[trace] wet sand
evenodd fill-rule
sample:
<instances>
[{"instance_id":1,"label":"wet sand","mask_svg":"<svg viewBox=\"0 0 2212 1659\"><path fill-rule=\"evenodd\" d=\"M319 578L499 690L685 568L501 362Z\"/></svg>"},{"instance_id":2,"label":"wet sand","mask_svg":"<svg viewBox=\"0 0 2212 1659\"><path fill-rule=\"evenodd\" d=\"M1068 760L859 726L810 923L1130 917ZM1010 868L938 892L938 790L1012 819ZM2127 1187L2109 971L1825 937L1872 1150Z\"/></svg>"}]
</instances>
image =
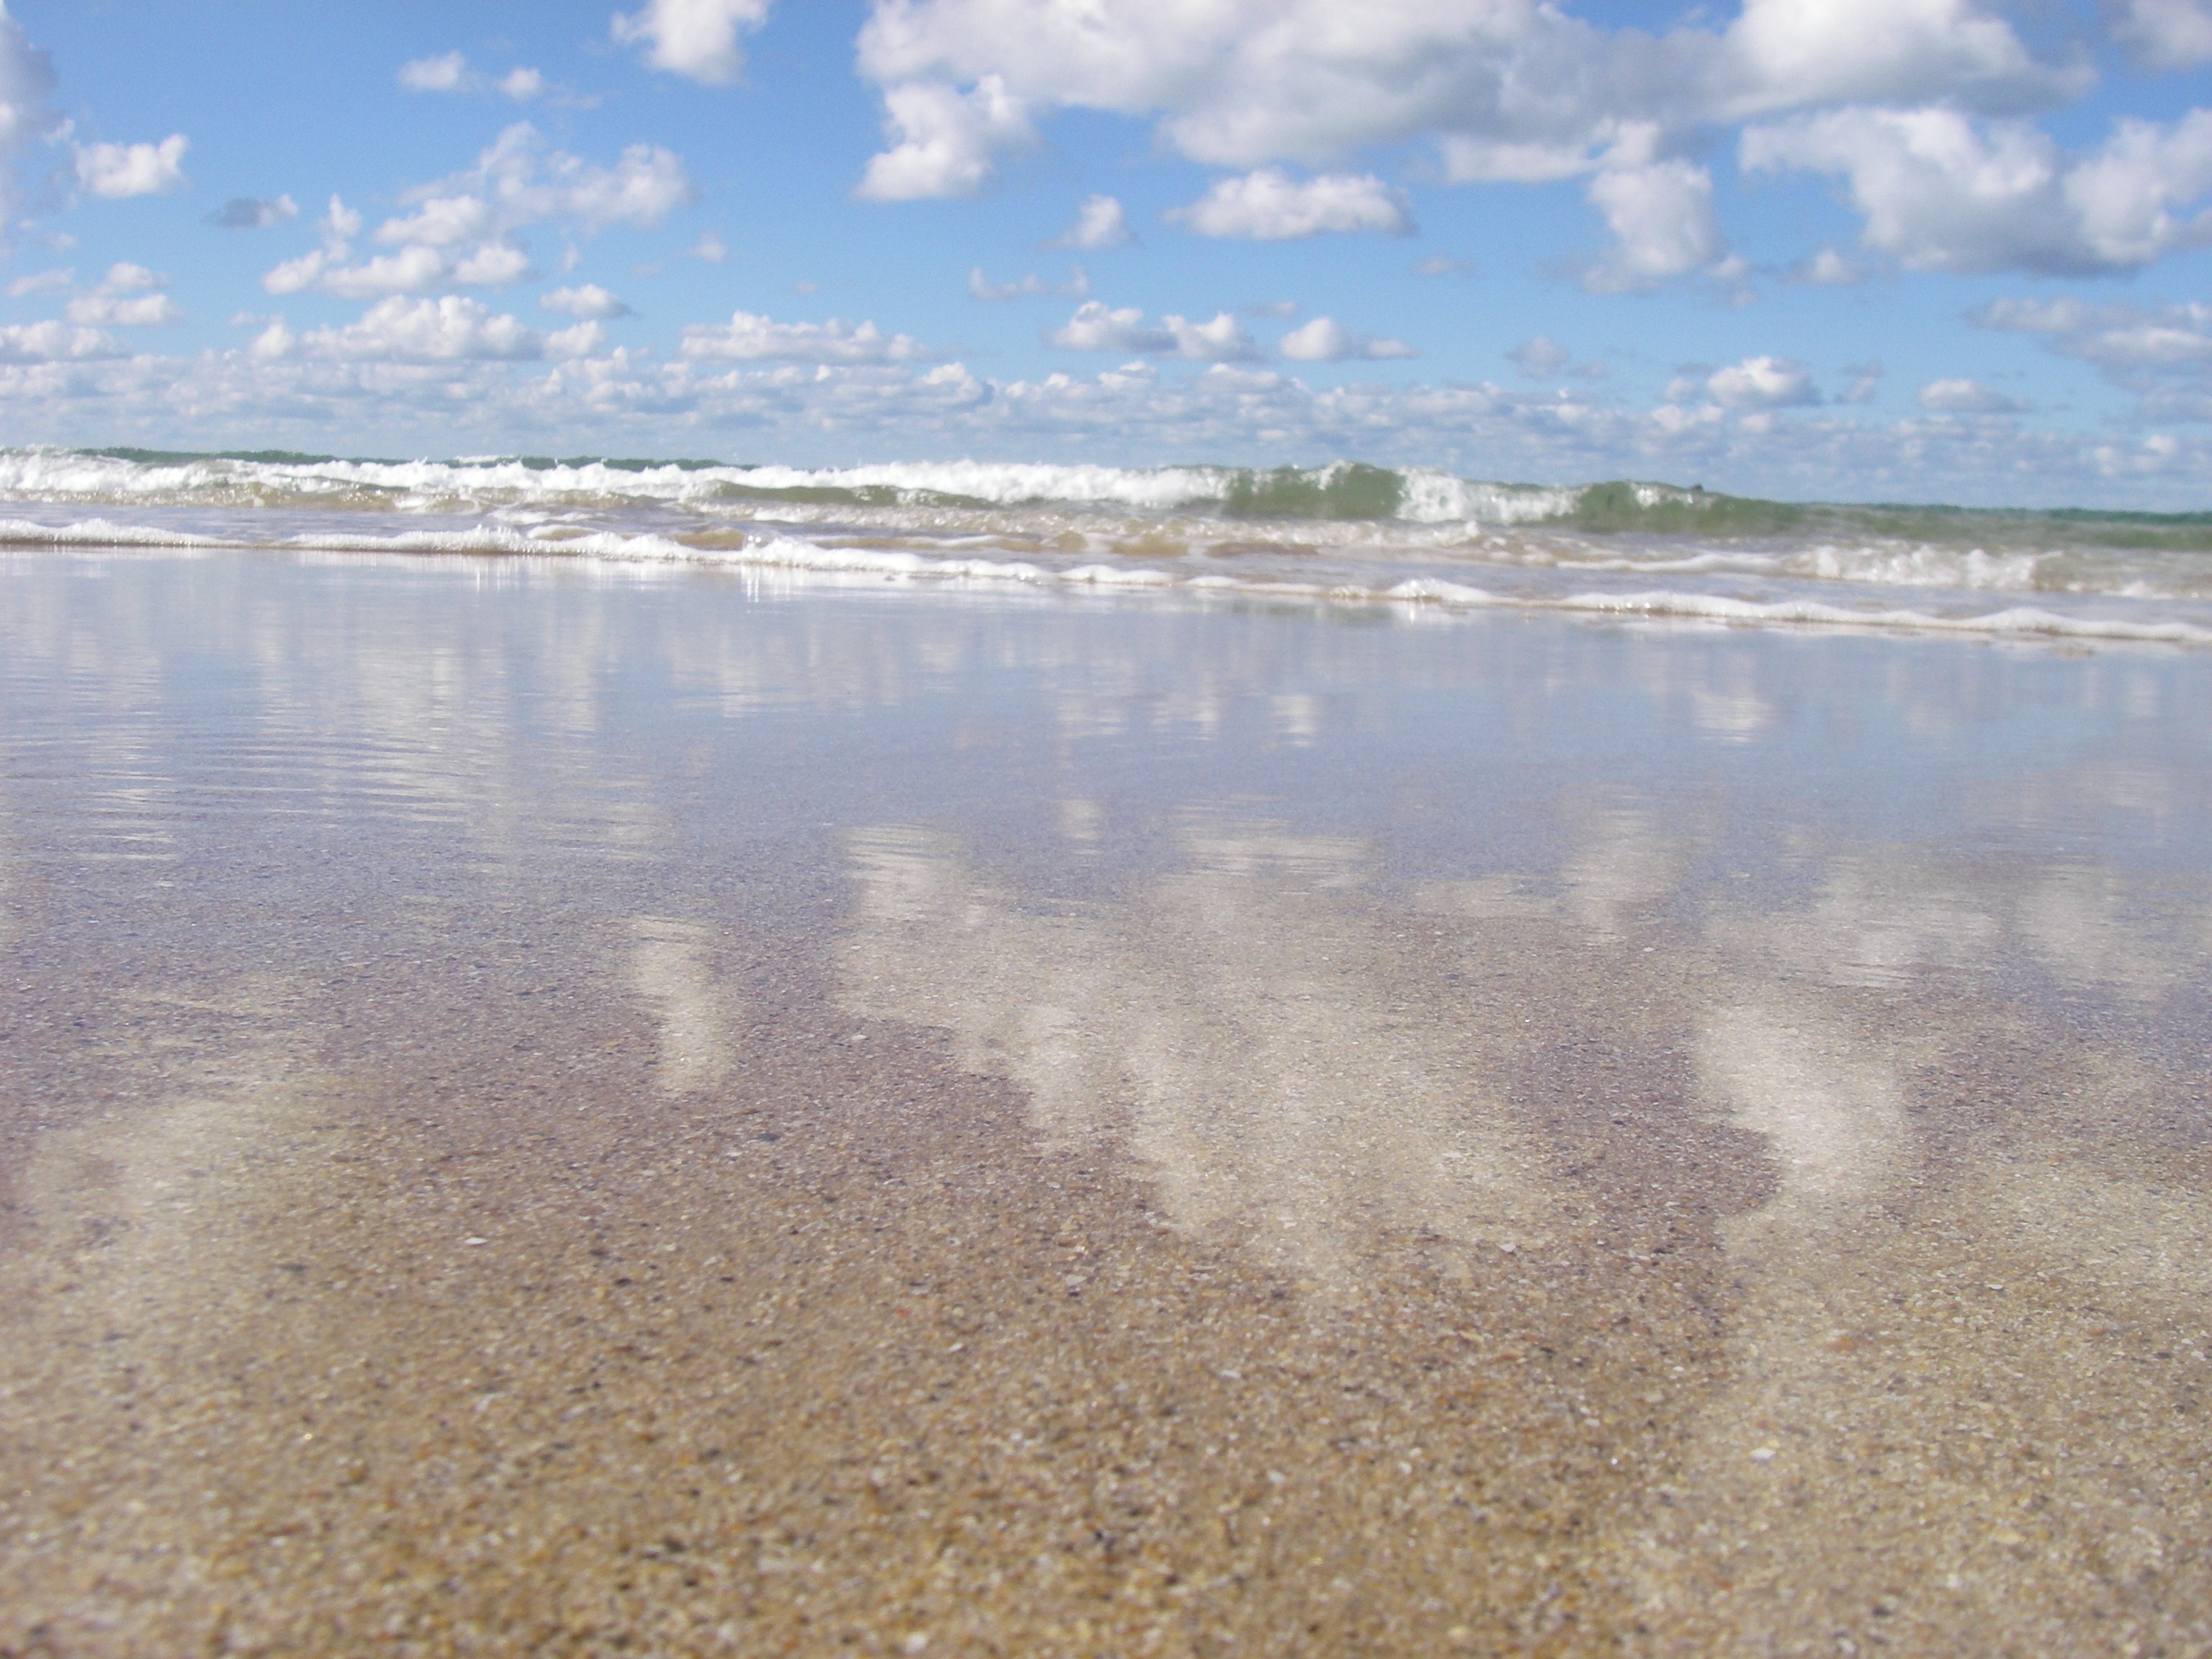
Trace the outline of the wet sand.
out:
<instances>
[{"instance_id":1,"label":"wet sand","mask_svg":"<svg viewBox=\"0 0 2212 1659\"><path fill-rule=\"evenodd\" d=\"M0 1653L2188 1653L2212 1651L2212 1529L2200 1453L2212 1283L2206 1080L2210 665L2198 656L1510 622L1426 629L1287 612L831 591L484 564L18 557L0 588Z\"/></svg>"}]
</instances>

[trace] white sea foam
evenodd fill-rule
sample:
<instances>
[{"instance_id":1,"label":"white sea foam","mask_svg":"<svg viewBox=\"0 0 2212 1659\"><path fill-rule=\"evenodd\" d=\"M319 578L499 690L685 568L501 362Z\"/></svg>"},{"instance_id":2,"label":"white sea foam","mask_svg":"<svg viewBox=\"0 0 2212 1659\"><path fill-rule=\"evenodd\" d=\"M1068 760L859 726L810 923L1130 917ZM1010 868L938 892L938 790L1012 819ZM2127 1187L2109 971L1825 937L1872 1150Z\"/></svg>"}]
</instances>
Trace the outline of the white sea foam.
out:
<instances>
[{"instance_id":1,"label":"white sea foam","mask_svg":"<svg viewBox=\"0 0 2212 1659\"><path fill-rule=\"evenodd\" d=\"M1431 614L1498 605L1735 624L1840 626L1987 635L2075 636L2197 645L2212 641L2212 559L2188 520L2143 520L2078 546L2068 516L1869 515L1855 537L1848 509L1796 510L1649 483L1544 488L1474 481L1432 470L1393 474L1342 463L1302 471L951 461L819 469L504 459L398 462L117 457L40 449L0 451L0 500L21 504L0 526L0 545L209 548L587 559L636 565L748 566L891 584L935 582L1419 607ZM1658 508L1669 529L1593 530L1573 516L1595 488L1608 525ZM1730 524L1802 524L1802 532L1730 530ZM2033 595L2033 603L1989 607L2002 594Z\"/></svg>"},{"instance_id":2,"label":"white sea foam","mask_svg":"<svg viewBox=\"0 0 2212 1659\"><path fill-rule=\"evenodd\" d=\"M2135 621L2103 615L2062 614L2044 608L2020 606L1994 612L1944 615L1910 609L1857 608L1811 600L1753 601L1722 595L1660 590L1632 593L1583 592L1541 602L1552 608L1621 615L1694 618L1747 624L1799 624L1997 635L2051 635L2190 645L2212 645L2212 628L2181 621Z\"/></svg>"},{"instance_id":3,"label":"white sea foam","mask_svg":"<svg viewBox=\"0 0 2212 1659\"><path fill-rule=\"evenodd\" d=\"M155 526L117 523L103 519L94 519L52 526L21 520L0 520L0 545L43 545L185 547L220 547L228 544L222 538Z\"/></svg>"}]
</instances>

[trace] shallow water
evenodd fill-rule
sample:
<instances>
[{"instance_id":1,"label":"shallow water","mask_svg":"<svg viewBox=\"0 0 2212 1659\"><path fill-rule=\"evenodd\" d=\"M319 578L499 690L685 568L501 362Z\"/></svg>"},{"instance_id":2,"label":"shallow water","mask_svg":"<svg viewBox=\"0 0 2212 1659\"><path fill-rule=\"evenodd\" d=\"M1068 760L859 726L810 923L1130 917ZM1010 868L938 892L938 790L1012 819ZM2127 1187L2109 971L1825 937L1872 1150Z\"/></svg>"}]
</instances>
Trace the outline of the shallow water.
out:
<instances>
[{"instance_id":1,"label":"shallow water","mask_svg":"<svg viewBox=\"0 0 2212 1659\"><path fill-rule=\"evenodd\" d=\"M5 1147L0 1651L1403 1652L2191 1651L2212 1640L2212 1524L2199 1452L2212 1299L2206 1040L2212 967L2212 655L2160 647L1741 629L1185 595L844 588L749 568L208 551L9 554L0 568L0 1145Z\"/></svg>"}]
</instances>

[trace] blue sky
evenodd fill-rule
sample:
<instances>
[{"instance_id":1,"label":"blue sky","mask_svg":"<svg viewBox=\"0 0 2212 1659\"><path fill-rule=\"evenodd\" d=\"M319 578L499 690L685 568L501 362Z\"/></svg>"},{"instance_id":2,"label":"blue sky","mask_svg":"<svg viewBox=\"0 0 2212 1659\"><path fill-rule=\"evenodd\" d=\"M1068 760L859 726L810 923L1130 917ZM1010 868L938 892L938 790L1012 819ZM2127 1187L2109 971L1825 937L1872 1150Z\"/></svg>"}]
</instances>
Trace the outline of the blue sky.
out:
<instances>
[{"instance_id":1,"label":"blue sky","mask_svg":"<svg viewBox=\"0 0 2212 1659\"><path fill-rule=\"evenodd\" d=\"M0 51L0 138L10 182L0 303L0 441L287 447L351 453L613 453L826 464L963 456L1109 462L1370 460L1544 481L1639 475L1786 496L2212 506L2212 0L1759 0L1698 6L1426 0L641 0L633 6L16 2Z\"/></svg>"}]
</instances>

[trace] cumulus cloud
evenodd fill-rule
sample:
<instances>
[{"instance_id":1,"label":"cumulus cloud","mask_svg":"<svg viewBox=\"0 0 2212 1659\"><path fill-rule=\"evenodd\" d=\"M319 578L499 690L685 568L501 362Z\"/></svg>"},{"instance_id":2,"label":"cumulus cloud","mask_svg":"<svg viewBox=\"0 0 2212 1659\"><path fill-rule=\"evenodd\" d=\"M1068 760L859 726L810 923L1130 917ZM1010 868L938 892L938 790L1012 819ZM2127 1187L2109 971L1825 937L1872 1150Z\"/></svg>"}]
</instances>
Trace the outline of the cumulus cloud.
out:
<instances>
[{"instance_id":1,"label":"cumulus cloud","mask_svg":"<svg viewBox=\"0 0 2212 1659\"><path fill-rule=\"evenodd\" d=\"M1803 366L1786 358L1759 355L1715 372L1705 382L1705 390L1714 402L1725 408L1742 412L1757 412L1786 407L1810 405L1820 402L1809 373Z\"/></svg>"},{"instance_id":2,"label":"cumulus cloud","mask_svg":"<svg viewBox=\"0 0 2212 1659\"><path fill-rule=\"evenodd\" d=\"M1681 159L1601 171L1590 180L1586 192L1614 234L1616 247L1584 276L1585 286L1600 292L1638 289L1716 265L1725 250L1712 204L1712 182L1706 170Z\"/></svg>"},{"instance_id":3,"label":"cumulus cloud","mask_svg":"<svg viewBox=\"0 0 2212 1659\"><path fill-rule=\"evenodd\" d=\"M447 286L502 286L534 274L526 252L512 240L515 232L548 220L586 235L617 225L650 229L696 195L680 160L665 148L630 145L611 167L550 149L532 125L518 122L482 152L473 169L403 193L402 204L411 210L380 223L372 239L398 252L354 262L350 240L361 234L360 216L332 198L332 215L323 222L324 247L278 265L262 279L269 292L283 295L315 288L349 299L386 294L426 294Z\"/></svg>"},{"instance_id":4,"label":"cumulus cloud","mask_svg":"<svg viewBox=\"0 0 2212 1659\"><path fill-rule=\"evenodd\" d=\"M2080 84L2080 71L2039 66L2006 23L1970 0L1749 0L1729 27L1608 32L1547 5L1403 3L1348 13L1337 0L1218 0L1182 11L1165 27L1155 0L1093 0L1081 7L1024 4L1018 0L878 0L860 40L860 70L885 89L926 84L957 88L998 76L1006 95L1036 112L1075 107L1157 118L1163 143L1193 161L1243 169L1280 161L1326 161L1364 146L1428 137L1474 177L1582 173L1623 121L1686 125L1816 103L1949 97L1968 104L2016 106Z\"/></svg>"},{"instance_id":5,"label":"cumulus cloud","mask_svg":"<svg viewBox=\"0 0 2212 1659\"><path fill-rule=\"evenodd\" d=\"M1258 349L1232 315L1224 311L1206 323L1193 323L1178 315L1164 316L1158 325L1148 323L1139 308L1113 308L1098 301L1090 301L1079 307L1066 325L1048 337L1049 343L1064 349L1104 352L1133 356L1168 356L1217 362L1247 362L1259 357Z\"/></svg>"},{"instance_id":6,"label":"cumulus cloud","mask_svg":"<svg viewBox=\"0 0 2212 1659\"><path fill-rule=\"evenodd\" d=\"M80 187L89 194L106 199L121 199L143 195L165 193L182 187L188 182L181 168L182 158L189 148L189 140L182 134L173 134L156 143L104 143L75 146L75 173Z\"/></svg>"},{"instance_id":7,"label":"cumulus cloud","mask_svg":"<svg viewBox=\"0 0 2212 1659\"><path fill-rule=\"evenodd\" d=\"M580 319L605 319L633 314L631 307L613 293L596 284L588 283L552 290L540 297L539 304L545 308Z\"/></svg>"},{"instance_id":8,"label":"cumulus cloud","mask_svg":"<svg viewBox=\"0 0 2212 1659\"><path fill-rule=\"evenodd\" d=\"M451 268L452 281L463 286L503 286L534 274L527 255L521 248L501 241L480 245L453 263Z\"/></svg>"},{"instance_id":9,"label":"cumulus cloud","mask_svg":"<svg viewBox=\"0 0 2212 1659\"><path fill-rule=\"evenodd\" d=\"M410 90L428 92L459 91L470 85L471 76L464 54L457 50L444 54L410 61L402 65L396 76L401 86Z\"/></svg>"},{"instance_id":10,"label":"cumulus cloud","mask_svg":"<svg viewBox=\"0 0 2212 1659\"><path fill-rule=\"evenodd\" d=\"M88 326L113 325L138 326L171 325L182 319L183 312L162 289L167 280L143 266L126 262L113 264L96 289L72 299L64 311L70 323Z\"/></svg>"},{"instance_id":11,"label":"cumulus cloud","mask_svg":"<svg viewBox=\"0 0 2212 1659\"><path fill-rule=\"evenodd\" d=\"M122 349L113 339L97 330L51 320L32 324L0 326L0 363L23 364L89 361L123 356Z\"/></svg>"},{"instance_id":12,"label":"cumulus cloud","mask_svg":"<svg viewBox=\"0 0 2212 1659\"><path fill-rule=\"evenodd\" d=\"M1169 211L1168 217L1206 236L1269 240L1299 239L1326 232L1374 232L1407 235L1414 228L1404 197L1372 175L1324 174L1298 182L1275 168L1261 168L1243 176L1218 181L1198 203Z\"/></svg>"},{"instance_id":13,"label":"cumulus cloud","mask_svg":"<svg viewBox=\"0 0 2212 1659\"><path fill-rule=\"evenodd\" d=\"M398 83L410 90L423 92L477 93L495 91L516 102L527 102L544 95L551 88L541 71L532 67L515 66L495 81L470 67L463 53L458 51L411 61L398 70Z\"/></svg>"},{"instance_id":14,"label":"cumulus cloud","mask_svg":"<svg viewBox=\"0 0 2212 1659\"><path fill-rule=\"evenodd\" d=\"M903 334L884 335L871 320L851 325L834 318L822 323L778 323L767 317L738 310L728 325L690 325L682 329L681 353L689 359L744 362L775 362L824 364L876 364L909 362L932 355L920 343Z\"/></svg>"},{"instance_id":15,"label":"cumulus cloud","mask_svg":"<svg viewBox=\"0 0 2212 1659\"><path fill-rule=\"evenodd\" d=\"M1417 355L1410 346L1395 338L1358 335L1327 316L1316 316L1303 325L1285 334L1277 343L1283 357L1303 362L1337 362L1356 359L1375 360L1413 357Z\"/></svg>"},{"instance_id":16,"label":"cumulus cloud","mask_svg":"<svg viewBox=\"0 0 2212 1659\"><path fill-rule=\"evenodd\" d=\"M288 222L297 216L297 204L287 195L281 195L272 200L242 197L230 198L223 206L207 216L207 222L222 228L264 228Z\"/></svg>"},{"instance_id":17,"label":"cumulus cloud","mask_svg":"<svg viewBox=\"0 0 2212 1659\"><path fill-rule=\"evenodd\" d=\"M544 339L544 352L549 358L559 360L588 357L598 352L605 343L605 330L597 319L588 319L549 335Z\"/></svg>"},{"instance_id":18,"label":"cumulus cloud","mask_svg":"<svg viewBox=\"0 0 2212 1659\"><path fill-rule=\"evenodd\" d=\"M738 42L740 31L757 29L766 21L772 0L651 0L641 11L615 15L611 26L611 37L619 44L643 44L647 65L711 86L733 82L742 72L744 58Z\"/></svg>"},{"instance_id":19,"label":"cumulus cloud","mask_svg":"<svg viewBox=\"0 0 2212 1659\"><path fill-rule=\"evenodd\" d=\"M1968 320L1981 327L2038 337L2052 352L2093 364L2110 383L2137 394L2139 416L2158 419L2212 420L2212 306L2201 302L2151 305L2122 302L2094 304L2069 296L2054 300L2002 299L1968 313Z\"/></svg>"},{"instance_id":20,"label":"cumulus cloud","mask_svg":"<svg viewBox=\"0 0 2212 1659\"><path fill-rule=\"evenodd\" d=\"M449 278L449 261L434 248L411 246L392 254L377 256L359 264L330 268L316 272L316 286L340 298L360 299L386 294L420 294L444 285Z\"/></svg>"},{"instance_id":21,"label":"cumulus cloud","mask_svg":"<svg viewBox=\"0 0 2212 1659\"><path fill-rule=\"evenodd\" d=\"M1788 274L1789 281L1811 286L1855 286L1864 280L1864 271L1832 247L1822 247L1810 258L1792 266Z\"/></svg>"},{"instance_id":22,"label":"cumulus cloud","mask_svg":"<svg viewBox=\"0 0 2212 1659\"><path fill-rule=\"evenodd\" d=\"M2206 0L2128 0L2118 10L2112 25L2112 36L2140 63L2156 70L2185 70L2212 61L2212 4Z\"/></svg>"},{"instance_id":23,"label":"cumulus cloud","mask_svg":"<svg viewBox=\"0 0 2212 1659\"><path fill-rule=\"evenodd\" d=\"M300 346L308 352L343 359L407 362L452 362L477 360L528 360L544 356L544 338L509 315L493 313L479 301L457 295L412 300L395 295L376 304L356 322L340 327L319 329L300 337Z\"/></svg>"},{"instance_id":24,"label":"cumulus cloud","mask_svg":"<svg viewBox=\"0 0 2212 1659\"><path fill-rule=\"evenodd\" d=\"M1056 246L1087 251L1105 251L1124 246L1134 240L1121 202L1112 196L1092 193L1080 204L1075 222L1057 240Z\"/></svg>"},{"instance_id":25,"label":"cumulus cloud","mask_svg":"<svg viewBox=\"0 0 2212 1659\"><path fill-rule=\"evenodd\" d=\"M2095 149L2069 156L2044 131L2021 120L1978 124L1954 108L1893 110L1853 107L1746 130L1739 146L1742 166L1753 170L1806 169L1843 176L1865 222L1863 240L1911 269L1964 272L2015 269L2050 274L2086 274L2134 269L2177 250L2212 241L2212 213L2183 211L2212 191L2212 111L2195 110L2172 125L2127 118Z\"/></svg>"},{"instance_id":26,"label":"cumulus cloud","mask_svg":"<svg viewBox=\"0 0 2212 1659\"><path fill-rule=\"evenodd\" d=\"M1160 146L1200 163L1250 171L1293 163L1327 168L1367 147L1425 140L1451 181L1538 182L1660 167L1693 151L1698 129L1855 103L1890 107L1938 104L1969 116L2017 116L2079 93L2094 76L2084 61L2039 64L1989 0L1748 0L1724 27L1698 21L1662 33L1603 27L1530 0L1476 4L1418 0L1348 13L1336 0L1218 0L1181 9L1165 27L1156 0L1091 0L1082 6L1022 4L1019 0L876 0L860 40L859 70L880 89L895 144L872 164L864 195L970 195L988 179L999 153L1035 139L1035 123L1064 109L1098 110L1154 121ZM1682 234L1661 234L1666 209L1686 204L1689 174L1673 168L1593 191L1594 205L1638 234L1603 273L1614 286L1638 286L1700 270L1720 255L1719 238L1700 217Z\"/></svg>"},{"instance_id":27,"label":"cumulus cloud","mask_svg":"<svg viewBox=\"0 0 2212 1659\"><path fill-rule=\"evenodd\" d=\"M866 199L886 201L971 196L990 179L995 152L1033 141L1036 135L1020 103L1008 94L1002 76L987 75L966 94L943 84L920 82L893 87L884 93L886 131L896 143L870 160L856 193Z\"/></svg>"},{"instance_id":28,"label":"cumulus cloud","mask_svg":"<svg viewBox=\"0 0 2212 1659\"><path fill-rule=\"evenodd\" d=\"M374 234L374 240L387 244L418 244L435 247L480 240L501 228L490 204L479 195L465 194L423 198L414 214L386 221Z\"/></svg>"},{"instance_id":29,"label":"cumulus cloud","mask_svg":"<svg viewBox=\"0 0 2212 1659\"><path fill-rule=\"evenodd\" d=\"M470 170L410 191L401 199L411 205L442 203L444 212L458 216L471 211L471 202L483 208L486 227L505 233L541 221L567 222L587 234L619 225L638 229L657 228L671 212L696 200L697 193L680 159L664 147L639 143L627 147L611 167L549 147L542 135L527 121L504 129ZM412 240L392 228L409 221L393 221L379 229L380 240Z\"/></svg>"},{"instance_id":30,"label":"cumulus cloud","mask_svg":"<svg viewBox=\"0 0 2212 1659\"><path fill-rule=\"evenodd\" d=\"M1930 381L1920 388L1916 399L1920 407L1936 413L2009 413L2025 411L2029 406L2025 400L2003 394L1967 378L1945 378Z\"/></svg>"}]
</instances>

